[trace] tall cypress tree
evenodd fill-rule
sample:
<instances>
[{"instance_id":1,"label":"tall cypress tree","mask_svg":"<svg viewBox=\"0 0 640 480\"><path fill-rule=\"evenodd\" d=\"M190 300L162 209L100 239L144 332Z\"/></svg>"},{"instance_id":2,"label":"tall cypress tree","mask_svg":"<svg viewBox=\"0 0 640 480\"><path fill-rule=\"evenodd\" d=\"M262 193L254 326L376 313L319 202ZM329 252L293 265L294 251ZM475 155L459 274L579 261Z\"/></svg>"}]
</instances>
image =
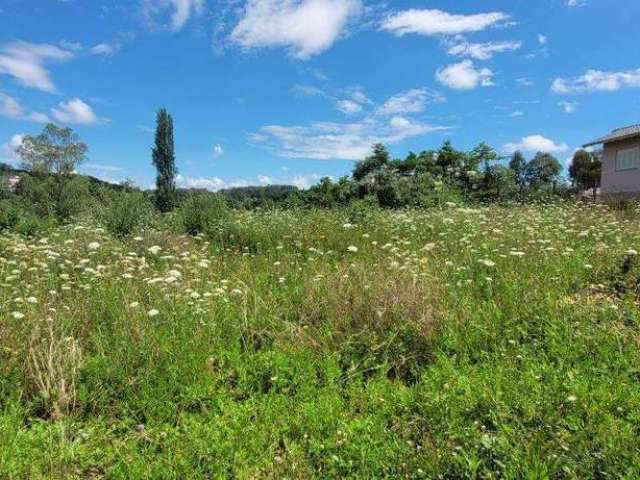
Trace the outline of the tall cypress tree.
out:
<instances>
[{"instance_id":1,"label":"tall cypress tree","mask_svg":"<svg viewBox=\"0 0 640 480\"><path fill-rule=\"evenodd\" d=\"M157 114L157 123L155 137L155 146L153 149L153 163L157 169L156 186L156 204L158 209L162 212L168 212L174 207L176 198L175 179L177 172L175 161L173 130L173 119L163 107Z\"/></svg>"}]
</instances>

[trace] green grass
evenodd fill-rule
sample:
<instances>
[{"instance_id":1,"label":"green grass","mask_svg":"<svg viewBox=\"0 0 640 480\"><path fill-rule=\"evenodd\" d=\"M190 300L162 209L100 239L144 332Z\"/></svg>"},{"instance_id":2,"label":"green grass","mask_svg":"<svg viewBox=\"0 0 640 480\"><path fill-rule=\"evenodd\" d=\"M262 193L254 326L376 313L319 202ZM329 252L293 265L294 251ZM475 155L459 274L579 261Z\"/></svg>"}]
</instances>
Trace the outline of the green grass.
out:
<instances>
[{"instance_id":1,"label":"green grass","mask_svg":"<svg viewBox=\"0 0 640 480\"><path fill-rule=\"evenodd\" d=\"M640 266L632 249L640 250L640 219L632 212L620 213L601 206L557 204L396 212L361 212L352 225L349 211L235 213L219 236L189 238L159 228L116 238L94 225L62 227L36 239L7 233L0 236L0 478L524 478L637 478L640 467L640 316L638 311Z\"/></svg>"}]
</instances>

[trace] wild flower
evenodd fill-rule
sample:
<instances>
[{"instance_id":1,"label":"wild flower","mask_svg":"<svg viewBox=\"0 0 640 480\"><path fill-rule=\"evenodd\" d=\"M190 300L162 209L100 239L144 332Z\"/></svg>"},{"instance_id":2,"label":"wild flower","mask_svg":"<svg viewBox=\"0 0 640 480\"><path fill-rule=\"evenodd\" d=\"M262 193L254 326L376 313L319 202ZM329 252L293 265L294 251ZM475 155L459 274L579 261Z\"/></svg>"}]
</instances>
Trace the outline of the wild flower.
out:
<instances>
[{"instance_id":1,"label":"wild flower","mask_svg":"<svg viewBox=\"0 0 640 480\"><path fill-rule=\"evenodd\" d=\"M147 313L148 316L150 317L154 317L158 315L159 313L160 312L156 309L150 309Z\"/></svg>"},{"instance_id":2,"label":"wild flower","mask_svg":"<svg viewBox=\"0 0 640 480\"><path fill-rule=\"evenodd\" d=\"M93 251L95 251L99 249L100 248L100 244L101 243L93 241L95 242L90 242L87 246L88 250Z\"/></svg>"},{"instance_id":3,"label":"wild flower","mask_svg":"<svg viewBox=\"0 0 640 480\"><path fill-rule=\"evenodd\" d=\"M349 252L356 253L358 252L358 247L354 246L355 245L350 245L347 249Z\"/></svg>"},{"instance_id":4,"label":"wild flower","mask_svg":"<svg viewBox=\"0 0 640 480\"><path fill-rule=\"evenodd\" d=\"M27 303L32 304L37 304L38 302L37 298L32 296L31 296L26 299Z\"/></svg>"},{"instance_id":5,"label":"wild flower","mask_svg":"<svg viewBox=\"0 0 640 480\"><path fill-rule=\"evenodd\" d=\"M485 266L490 268L495 266L495 262L492 261L492 260L485 258L484 259L480 259L479 262L480 263Z\"/></svg>"},{"instance_id":6,"label":"wild flower","mask_svg":"<svg viewBox=\"0 0 640 480\"><path fill-rule=\"evenodd\" d=\"M23 319L26 316L22 313L17 311L15 311L11 314L14 319L19 320Z\"/></svg>"},{"instance_id":7,"label":"wild flower","mask_svg":"<svg viewBox=\"0 0 640 480\"><path fill-rule=\"evenodd\" d=\"M156 245L155 245L148 248L147 251L155 255L157 255L162 249L160 246Z\"/></svg>"}]
</instances>

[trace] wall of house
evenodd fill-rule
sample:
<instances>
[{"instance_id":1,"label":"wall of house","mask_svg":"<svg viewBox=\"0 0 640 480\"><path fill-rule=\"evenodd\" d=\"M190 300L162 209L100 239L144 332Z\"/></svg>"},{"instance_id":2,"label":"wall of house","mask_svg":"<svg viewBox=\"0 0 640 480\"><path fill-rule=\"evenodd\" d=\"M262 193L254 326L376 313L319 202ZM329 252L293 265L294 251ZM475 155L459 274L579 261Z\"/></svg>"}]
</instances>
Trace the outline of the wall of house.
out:
<instances>
[{"instance_id":1,"label":"wall of house","mask_svg":"<svg viewBox=\"0 0 640 480\"><path fill-rule=\"evenodd\" d=\"M616 171L616 157L618 150L640 147L640 137L636 137L604 145L601 185L601 191L603 195L609 194L632 193L636 193L640 194L640 168L630 170Z\"/></svg>"}]
</instances>

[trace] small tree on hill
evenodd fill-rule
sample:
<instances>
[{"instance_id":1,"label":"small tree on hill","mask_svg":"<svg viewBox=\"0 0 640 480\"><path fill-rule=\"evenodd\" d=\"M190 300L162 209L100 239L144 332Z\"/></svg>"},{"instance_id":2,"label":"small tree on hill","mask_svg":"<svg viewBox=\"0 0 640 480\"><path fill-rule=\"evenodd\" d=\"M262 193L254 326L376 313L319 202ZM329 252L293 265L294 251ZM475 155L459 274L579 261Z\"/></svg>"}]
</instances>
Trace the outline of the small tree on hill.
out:
<instances>
[{"instance_id":1,"label":"small tree on hill","mask_svg":"<svg viewBox=\"0 0 640 480\"><path fill-rule=\"evenodd\" d=\"M175 178L177 174L177 170L175 164L174 139L173 132L173 119L163 107L157 114L157 123L155 135L155 146L152 151L153 163L157 170L156 185L156 206L162 212L167 212L174 208L176 201L176 197Z\"/></svg>"},{"instance_id":2,"label":"small tree on hill","mask_svg":"<svg viewBox=\"0 0 640 480\"><path fill-rule=\"evenodd\" d=\"M70 128L62 128L50 123L44 127L43 133L36 136L25 136L17 152L21 156L23 168L34 173L53 174L44 184L46 192L49 197L48 204L52 205L59 220L63 220L70 216L76 208L79 194L76 187L79 183L70 181L77 167L85 160L88 149L87 145L79 140L79 136Z\"/></svg>"}]
</instances>

